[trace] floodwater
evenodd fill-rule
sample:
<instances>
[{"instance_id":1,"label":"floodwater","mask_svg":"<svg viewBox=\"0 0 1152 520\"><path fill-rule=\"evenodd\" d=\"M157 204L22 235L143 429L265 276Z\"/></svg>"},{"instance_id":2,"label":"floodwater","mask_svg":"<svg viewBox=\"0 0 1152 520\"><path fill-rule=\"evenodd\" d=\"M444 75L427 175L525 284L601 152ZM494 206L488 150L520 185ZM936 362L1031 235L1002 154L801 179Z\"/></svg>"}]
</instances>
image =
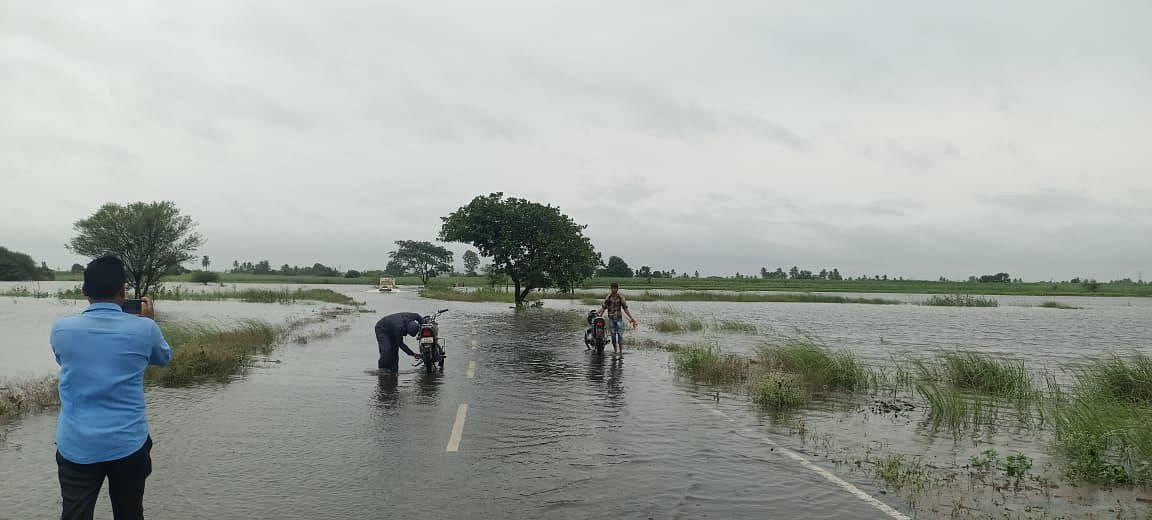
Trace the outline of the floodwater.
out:
<instances>
[{"instance_id":1,"label":"floodwater","mask_svg":"<svg viewBox=\"0 0 1152 520\"><path fill-rule=\"evenodd\" d=\"M152 518L327 518L392 516L418 518L893 518L863 495L911 516L913 507L866 476L833 463L858 445L898 444L914 453L935 453L963 460L972 442L924 435L914 417L895 419L866 418L847 403L825 403L802 417L823 445L789 434L796 423L757 414L743 399L676 379L662 352L629 351L623 360L586 354L582 345L581 305L548 300L545 310L514 314L503 304L446 303L420 299L414 293L368 294L363 286L322 286L345 292L379 312L354 316L350 332L304 344L286 344L232 385L177 389L152 388L148 393L154 464L144 505ZM894 356L960 347L1038 359L1056 365L1113 350L1147 349L1152 343L1152 301L1135 299L1058 299L1086 308L1074 311L1028 307L1028 298L1003 298L998 309L973 309L798 303L673 303L691 315L756 322L770 337L809 334L880 363ZM0 519L47 518L59 513L53 454L54 413L31 415L15 423L0 447ZM373 374L376 352L371 325L384 314L401 311L429 312L443 306L452 309L439 320L449 356L443 375L412 371L391 379ZM0 298L0 377L48 375L57 370L47 346L47 331L54 317L77 312L84 307L50 299ZM176 319L256 317L276 322L324 307L311 304L284 305L231 302L161 302L160 311ZM1086 499L1082 494L1048 503L1056 515L1106 514L1115 496L1130 502L1138 493ZM710 337L732 351L752 348L757 338L719 333ZM845 483L840 485L782 453L790 448ZM658 303L632 305L642 323L655 322ZM883 438L896 422L907 420L903 433ZM106 496L102 498L97 514L110 518ZM676 340L642 329L639 336ZM934 511L919 509L917 517L935 517ZM1020 436L1013 446L1032 442Z\"/></svg>"}]
</instances>

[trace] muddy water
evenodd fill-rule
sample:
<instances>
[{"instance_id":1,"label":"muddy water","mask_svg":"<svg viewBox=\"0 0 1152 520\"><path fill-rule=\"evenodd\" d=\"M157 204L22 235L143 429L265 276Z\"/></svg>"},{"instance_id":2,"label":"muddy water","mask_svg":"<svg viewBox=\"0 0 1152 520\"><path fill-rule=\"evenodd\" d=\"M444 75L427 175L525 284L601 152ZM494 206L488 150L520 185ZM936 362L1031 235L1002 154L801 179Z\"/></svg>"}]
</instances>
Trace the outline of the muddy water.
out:
<instances>
[{"instance_id":1,"label":"muddy water","mask_svg":"<svg viewBox=\"0 0 1152 520\"><path fill-rule=\"evenodd\" d=\"M579 344L581 306L549 301L547 307L570 309L570 313L538 312L515 316L502 304L431 303L410 293L373 294L360 287L339 287L379 312L358 316L351 331L332 338L281 347L243 379L225 387L149 390L156 472L149 481L146 509L154 518L310 518L388 516L424 518L591 518L889 518L877 509L775 451L765 439L807 453L814 462L903 512L909 505L882 490L867 476L837 466L811 442L789 435L790 421L757 415L743 400L678 380L670 373L666 353L631 351L622 361L587 355ZM1151 344L1146 300L1089 300L1080 311L1012 307L969 309L813 304L674 304L692 314L753 321L773 335L813 332L831 344L848 346L870 360L935 348L966 347L1053 359L1071 359L1112 348L1140 348ZM0 447L0 519L52 517L59 503L52 457L53 415L23 418ZM391 380L374 375L375 347L370 327L383 314L404 310L427 312L439 307L453 308L441 321L450 357L444 374L407 373ZM50 300L0 301L0 374L52 374L55 362L39 357L51 319L80 309ZM827 403L802 415L811 430L828 436L824 452L842 452L854 436L901 444L913 451L951 453L957 441L918 433L916 416L899 437L875 418L844 422L852 403ZM171 302L162 309L180 317L261 317L274 322L316 307L214 302ZM467 405L458 452L445 452L462 405ZM756 340L741 335L715 335L733 349L750 348ZM1064 512L1108 510L1097 501L1061 504ZM655 305L634 304L642 322L653 322ZM710 410L720 409L735 422L719 420ZM98 513L110 518L105 497Z\"/></svg>"}]
</instances>

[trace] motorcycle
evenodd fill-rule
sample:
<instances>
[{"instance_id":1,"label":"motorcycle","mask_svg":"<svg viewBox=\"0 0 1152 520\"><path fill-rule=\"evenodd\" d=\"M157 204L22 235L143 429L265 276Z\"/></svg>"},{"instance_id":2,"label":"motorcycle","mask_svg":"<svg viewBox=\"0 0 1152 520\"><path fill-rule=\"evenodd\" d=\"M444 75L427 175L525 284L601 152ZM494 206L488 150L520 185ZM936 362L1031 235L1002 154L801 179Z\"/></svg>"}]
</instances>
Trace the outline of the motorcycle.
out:
<instances>
[{"instance_id":1,"label":"motorcycle","mask_svg":"<svg viewBox=\"0 0 1152 520\"><path fill-rule=\"evenodd\" d=\"M590 311L587 316L587 321L590 326L586 331L585 338L586 350L594 350L598 354L602 354L605 346L608 341L607 332L607 320L601 316L597 316L597 311Z\"/></svg>"},{"instance_id":2,"label":"motorcycle","mask_svg":"<svg viewBox=\"0 0 1152 520\"><path fill-rule=\"evenodd\" d=\"M424 365L428 373L432 372L436 365L443 371L445 355L443 348L443 342L439 336L437 318L449 309L443 309L430 316L424 316L421 323L421 329L417 336L421 357L415 366Z\"/></svg>"}]
</instances>

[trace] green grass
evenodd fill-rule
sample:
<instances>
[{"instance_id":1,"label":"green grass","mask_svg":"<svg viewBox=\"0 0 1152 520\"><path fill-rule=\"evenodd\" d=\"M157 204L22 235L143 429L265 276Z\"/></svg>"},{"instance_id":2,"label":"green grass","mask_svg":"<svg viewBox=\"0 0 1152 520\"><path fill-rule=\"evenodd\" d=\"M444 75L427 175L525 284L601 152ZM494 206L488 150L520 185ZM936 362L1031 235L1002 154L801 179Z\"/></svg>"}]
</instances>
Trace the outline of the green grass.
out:
<instances>
[{"instance_id":1,"label":"green grass","mask_svg":"<svg viewBox=\"0 0 1152 520\"><path fill-rule=\"evenodd\" d=\"M919 304L929 306L970 307L999 307L998 301L992 298L967 294L955 294L951 295L935 295Z\"/></svg>"},{"instance_id":2,"label":"green grass","mask_svg":"<svg viewBox=\"0 0 1152 520\"><path fill-rule=\"evenodd\" d=\"M1114 354L1111 358L1096 360L1087 366L1076 371L1077 391L1082 398L1113 400L1124 403L1152 406L1152 359L1144 354L1135 354L1127 359Z\"/></svg>"},{"instance_id":3,"label":"green grass","mask_svg":"<svg viewBox=\"0 0 1152 520\"><path fill-rule=\"evenodd\" d=\"M682 302L766 302L866 304L904 304L900 301L878 298L850 297L801 293L756 294L726 291L709 292L703 291L682 291L670 293L658 293L648 292L626 295L627 301L644 302L671 301ZM510 302L514 300L512 291L483 287L468 292L441 285L433 285L421 290L420 295L427 298L451 301L492 302ZM535 292L529 295L527 300L552 299L580 300L585 305L600 305L607 293L580 291L565 293L550 291L541 293Z\"/></svg>"},{"instance_id":4,"label":"green grass","mask_svg":"<svg viewBox=\"0 0 1152 520\"><path fill-rule=\"evenodd\" d=\"M298 288L262 289L251 288L241 289L228 289L209 291L194 291L185 289L181 286L168 287L163 286L152 291L150 296L157 301L222 301L236 299L246 302L291 304L303 300L352 305L356 304L353 298L327 288L313 289ZM81 286L60 290L55 293L49 293L20 286L2 296L28 296L40 298L53 297L64 299L82 300L87 298L82 294Z\"/></svg>"},{"instance_id":5,"label":"green grass","mask_svg":"<svg viewBox=\"0 0 1152 520\"><path fill-rule=\"evenodd\" d=\"M923 374L927 378L937 376L954 386L962 389L979 392L998 397L1020 399L1027 399L1036 396L1036 390L1023 361L999 359L986 354L974 352L948 352L940 356L940 374Z\"/></svg>"},{"instance_id":6,"label":"green grass","mask_svg":"<svg viewBox=\"0 0 1152 520\"><path fill-rule=\"evenodd\" d=\"M718 320L713 324L713 328L718 331L723 332L745 334L758 334L758 328L755 324L734 320Z\"/></svg>"},{"instance_id":7,"label":"green grass","mask_svg":"<svg viewBox=\"0 0 1152 520\"><path fill-rule=\"evenodd\" d=\"M748 377L749 363L747 358L729 353L722 353L717 346L705 344L694 344L685 347L676 352L674 361L677 371L680 375L690 377L695 381L710 384L730 385L744 382Z\"/></svg>"},{"instance_id":8,"label":"green grass","mask_svg":"<svg viewBox=\"0 0 1152 520\"><path fill-rule=\"evenodd\" d=\"M790 374L782 372L768 372L760 375L749 385L749 392L753 401L764 408L775 410L788 410L796 408L808 402L810 397L808 393L807 386L796 374Z\"/></svg>"},{"instance_id":9,"label":"green grass","mask_svg":"<svg viewBox=\"0 0 1152 520\"><path fill-rule=\"evenodd\" d=\"M258 320L244 320L226 327L202 323L161 323L161 328L173 351L172 360L167 367L149 367L145 374L145 381L163 386L179 387L205 382L228 382L236 375L244 373L251 364L253 356L260 354L269 354L282 338L282 329Z\"/></svg>"},{"instance_id":10,"label":"green grass","mask_svg":"<svg viewBox=\"0 0 1152 520\"><path fill-rule=\"evenodd\" d=\"M1114 355L1106 359L1100 359L1073 371L1075 383L1067 398L1056 402L1052 412L1058 448L1064 459L1068 478L1112 485L1119 484L1152 485L1152 370L1152 359L1143 354L1136 354L1126 358Z\"/></svg>"},{"instance_id":11,"label":"green grass","mask_svg":"<svg viewBox=\"0 0 1152 520\"><path fill-rule=\"evenodd\" d=\"M1152 485L1152 414L1151 407L1101 398L1082 397L1057 406L1053 416L1058 450L1063 459L1066 474L1069 479L1112 485Z\"/></svg>"},{"instance_id":12,"label":"green grass","mask_svg":"<svg viewBox=\"0 0 1152 520\"><path fill-rule=\"evenodd\" d=\"M1152 284L1119 282L1115 283L1102 283L1094 290L1083 284L1043 282L1009 283L944 282L928 280L772 280L745 277L741 279L727 278L620 278L599 277L585 280L581 289L607 289L612 282L619 283L623 289L637 290L652 289L752 291L896 293L941 294L976 293L999 295L1042 296L1107 296L1152 297ZM379 280L372 277L348 278L332 277L266 275L220 273L222 283L336 284L375 285ZM437 279L450 284L460 284L470 287L487 287L487 277L450 276ZM56 271L56 281L80 281L80 275ZM419 277L397 277L398 285L423 285ZM166 278L171 281L191 281L191 274Z\"/></svg>"},{"instance_id":13,"label":"green grass","mask_svg":"<svg viewBox=\"0 0 1152 520\"><path fill-rule=\"evenodd\" d=\"M59 406L58 379L54 376L36 379L0 380L0 425L19 418L27 414L43 409Z\"/></svg>"},{"instance_id":14,"label":"green grass","mask_svg":"<svg viewBox=\"0 0 1152 520\"><path fill-rule=\"evenodd\" d=\"M1060 302L1054 301L1046 301L1038 305L1038 307L1045 308L1059 309L1070 310L1074 310L1083 309L1081 307L1074 306Z\"/></svg>"},{"instance_id":15,"label":"green grass","mask_svg":"<svg viewBox=\"0 0 1152 520\"><path fill-rule=\"evenodd\" d=\"M692 318L682 322L674 319L664 318L656 321L652 325L653 329L662 333L672 333L699 332L704 330L704 325L702 321L698 319Z\"/></svg>"},{"instance_id":16,"label":"green grass","mask_svg":"<svg viewBox=\"0 0 1152 520\"><path fill-rule=\"evenodd\" d=\"M998 416L998 409L996 405L985 398L978 395L965 395L952 386L929 383L919 383L916 390L928 405L928 419L936 427L943 425L956 434L965 429L976 429L994 424Z\"/></svg>"},{"instance_id":17,"label":"green grass","mask_svg":"<svg viewBox=\"0 0 1152 520\"><path fill-rule=\"evenodd\" d=\"M763 347L758 350L760 366L770 369L798 375L805 383L814 388L822 390L837 390L851 392L874 388L878 380L877 374L859 363L851 352L845 350L836 352L807 341L793 340L779 346Z\"/></svg>"}]
</instances>

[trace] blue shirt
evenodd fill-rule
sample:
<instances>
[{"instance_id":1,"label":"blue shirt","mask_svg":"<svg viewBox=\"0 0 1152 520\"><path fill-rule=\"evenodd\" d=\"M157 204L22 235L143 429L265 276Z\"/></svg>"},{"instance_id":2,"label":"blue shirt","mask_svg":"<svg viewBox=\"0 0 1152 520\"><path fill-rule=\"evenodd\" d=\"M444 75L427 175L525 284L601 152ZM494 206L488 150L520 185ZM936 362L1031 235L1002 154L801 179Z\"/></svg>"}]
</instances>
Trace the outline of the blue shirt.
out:
<instances>
[{"instance_id":1,"label":"blue shirt","mask_svg":"<svg viewBox=\"0 0 1152 520\"><path fill-rule=\"evenodd\" d=\"M64 458L79 465L120 459L132 454L143 446L149 435L145 412L143 377L148 364L164 366L170 362L172 351L154 320L124 313L116 303L96 302L79 315L59 319L53 325L50 342L57 361L61 368L59 386L61 405L56 434L57 449Z\"/></svg>"}]
</instances>

